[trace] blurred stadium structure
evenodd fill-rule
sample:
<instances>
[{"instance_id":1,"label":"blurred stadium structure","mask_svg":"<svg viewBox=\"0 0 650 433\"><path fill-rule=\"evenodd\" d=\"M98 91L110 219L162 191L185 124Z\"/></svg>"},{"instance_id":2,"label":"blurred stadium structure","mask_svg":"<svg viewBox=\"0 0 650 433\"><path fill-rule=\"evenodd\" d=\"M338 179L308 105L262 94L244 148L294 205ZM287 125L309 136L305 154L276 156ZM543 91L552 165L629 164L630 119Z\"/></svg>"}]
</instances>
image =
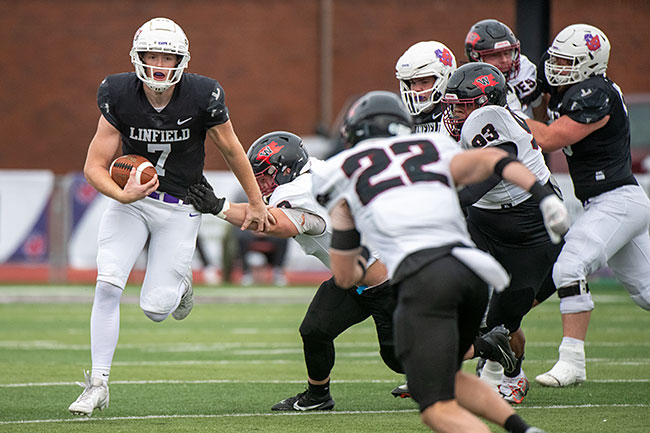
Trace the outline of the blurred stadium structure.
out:
<instances>
[{"instance_id":1,"label":"blurred stadium structure","mask_svg":"<svg viewBox=\"0 0 650 433\"><path fill-rule=\"evenodd\" d=\"M336 151L337 115L353 96L375 89L398 91L393 65L404 49L419 40L440 40L450 47L460 61L464 60L463 44L467 30L479 19L497 18L515 29L522 43L522 51L534 61L556 32L569 24L585 21L602 29L613 43L608 74L621 86L630 107L634 169L639 173L649 172L650 131L650 56L644 55L650 40L650 2L639 0L622 2L613 9L611 1L599 0L461 0L453 2L409 0L399 2L366 0L276 0L261 2L232 0L188 2L181 8L171 0L152 2L121 1L112 3L72 1L67 3L34 1L0 2L0 34L5 46L2 68L3 90L0 94L0 121L3 134L0 149L0 281L93 281L96 225L106 200L84 181L81 169L99 114L96 104L97 85L108 74L133 70L128 55L133 33L143 22L155 16L170 16L182 26L189 37L192 56L189 71L216 77L224 87L234 126L245 148L260 135L271 130L290 130L304 136L313 155L323 157ZM217 151L207 146L206 168L221 195L230 195L236 186ZM222 227L214 218L206 217L200 234L212 263L220 262ZM290 273L323 272L318 263L303 255L295 245L289 252ZM551 168L560 173L565 170L564 156L554 153ZM566 193L570 194L566 176L559 175ZM641 175L645 186L650 181Z\"/></svg>"}]
</instances>

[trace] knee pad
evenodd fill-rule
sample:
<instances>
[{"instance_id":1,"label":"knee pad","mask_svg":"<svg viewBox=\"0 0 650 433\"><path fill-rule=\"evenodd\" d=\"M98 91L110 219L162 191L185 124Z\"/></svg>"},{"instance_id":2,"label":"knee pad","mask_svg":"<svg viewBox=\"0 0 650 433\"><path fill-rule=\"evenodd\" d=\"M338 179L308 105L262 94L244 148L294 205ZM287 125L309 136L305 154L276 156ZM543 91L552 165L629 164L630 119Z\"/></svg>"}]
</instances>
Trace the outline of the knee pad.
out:
<instances>
[{"instance_id":1,"label":"knee pad","mask_svg":"<svg viewBox=\"0 0 650 433\"><path fill-rule=\"evenodd\" d=\"M560 298L560 310L562 314L578 313L592 311L594 308L594 304L586 281L581 281L571 285L558 288L558 295Z\"/></svg>"},{"instance_id":2,"label":"knee pad","mask_svg":"<svg viewBox=\"0 0 650 433\"><path fill-rule=\"evenodd\" d=\"M160 313L156 313L145 310L143 310L144 314L150 319L155 322L161 322L166 319L169 315L169 313L162 314Z\"/></svg>"}]
</instances>

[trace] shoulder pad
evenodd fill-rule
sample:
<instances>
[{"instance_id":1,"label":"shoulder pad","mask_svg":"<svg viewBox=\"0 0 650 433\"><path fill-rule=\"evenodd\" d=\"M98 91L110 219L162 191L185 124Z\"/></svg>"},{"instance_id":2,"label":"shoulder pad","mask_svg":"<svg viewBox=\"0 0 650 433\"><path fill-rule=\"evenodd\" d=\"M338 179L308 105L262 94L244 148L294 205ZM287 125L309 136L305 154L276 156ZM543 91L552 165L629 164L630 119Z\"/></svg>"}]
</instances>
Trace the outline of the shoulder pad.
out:
<instances>
[{"instance_id":1,"label":"shoulder pad","mask_svg":"<svg viewBox=\"0 0 650 433\"><path fill-rule=\"evenodd\" d=\"M219 83L213 80L214 85L213 85L210 93L206 110L209 116L214 119L220 121L217 123L225 123L229 118L229 113L227 108L225 104L225 93L223 89Z\"/></svg>"},{"instance_id":2,"label":"shoulder pad","mask_svg":"<svg viewBox=\"0 0 650 433\"><path fill-rule=\"evenodd\" d=\"M111 76L105 78L100 84L98 88L97 96L97 100L98 106L102 114L107 121L113 126L119 129L119 126L117 120L114 116L115 112L113 108L113 104L114 102L111 97L111 88L109 83Z\"/></svg>"},{"instance_id":3,"label":"shoulder pad","mask_svg":"<svg viewBox=\"0 0 650 433\"><path fill-rule=\"evenodd\" d=\"M561 113L568 115L571 119L583 124L593 123L603 118L611 112L613 100L608 89L604 86L605 82L600 80L593 80L600 77L594 77L579 83L573 85L567 92L563 98Z\"/></svg>"}]
</instances>

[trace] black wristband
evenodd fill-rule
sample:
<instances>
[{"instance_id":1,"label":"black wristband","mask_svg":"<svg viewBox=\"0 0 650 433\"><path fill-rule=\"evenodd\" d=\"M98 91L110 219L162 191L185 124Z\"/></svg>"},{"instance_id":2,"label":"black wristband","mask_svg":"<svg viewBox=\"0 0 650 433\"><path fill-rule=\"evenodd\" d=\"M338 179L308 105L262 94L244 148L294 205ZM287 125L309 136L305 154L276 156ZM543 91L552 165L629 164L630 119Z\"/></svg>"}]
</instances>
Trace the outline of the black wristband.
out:
<instances>
[{"instance_id":1,"label":"black wristband","mask_svg":"<svg viewBox=\"0 0 650 433\"><path fill-rule=\"evenodd\" d=\"M535 182L529 190L529 191L533 197L538 203L540 202L546 197L553 194L553 192L546 188L541 184L537 181L535 181Z\"/></svg>"},{"instance_id":2,"label":"black wristband","mask_svg":"<svg viewBox=\"0 0 650 433\"><path fill-rule=\"evenodd\" d=\"M341 250L352 250L360 246L360 233L356 229L344 230L338 230L334 229L332 233L331 242L330 247L334 249Z\"/></svg>"},{"instance_id":3,"label":"black wristband","mask_svg":"<svg viewBox=\"0 0 650 433\"><path fill-rule=\"evenodd\" d=\"M509 163L514 162L518 161L518 160L510 155L507 155L499 160L495 165L494 168L494 173L501 178L503 178L503 177L502 173L506 165L511 164Z\"/></svg>"}]
</instances>

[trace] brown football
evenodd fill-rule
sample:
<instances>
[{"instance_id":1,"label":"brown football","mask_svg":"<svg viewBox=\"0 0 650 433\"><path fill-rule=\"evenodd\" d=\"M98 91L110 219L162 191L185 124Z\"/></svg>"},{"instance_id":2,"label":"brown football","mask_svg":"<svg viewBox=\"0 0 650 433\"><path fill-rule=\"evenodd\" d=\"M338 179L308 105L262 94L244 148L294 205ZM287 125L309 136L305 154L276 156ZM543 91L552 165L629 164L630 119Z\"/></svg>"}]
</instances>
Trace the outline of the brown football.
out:
<instances>
[{"instance_id":1,"label":"brown football","mask_svg":"<svg viewBox=\"0 0 650 433\"><path fill-rule=\"evenodd\" d=\"M141 184L147 183L155 175L156 171L152 163L144 157L140 155L131 154L129 155L124 155L117 158L113 161L109 169L109 172L113 180L122 188L126 185L132 168L136 168L136 180Z\"/></svg>"}]
</instances>

